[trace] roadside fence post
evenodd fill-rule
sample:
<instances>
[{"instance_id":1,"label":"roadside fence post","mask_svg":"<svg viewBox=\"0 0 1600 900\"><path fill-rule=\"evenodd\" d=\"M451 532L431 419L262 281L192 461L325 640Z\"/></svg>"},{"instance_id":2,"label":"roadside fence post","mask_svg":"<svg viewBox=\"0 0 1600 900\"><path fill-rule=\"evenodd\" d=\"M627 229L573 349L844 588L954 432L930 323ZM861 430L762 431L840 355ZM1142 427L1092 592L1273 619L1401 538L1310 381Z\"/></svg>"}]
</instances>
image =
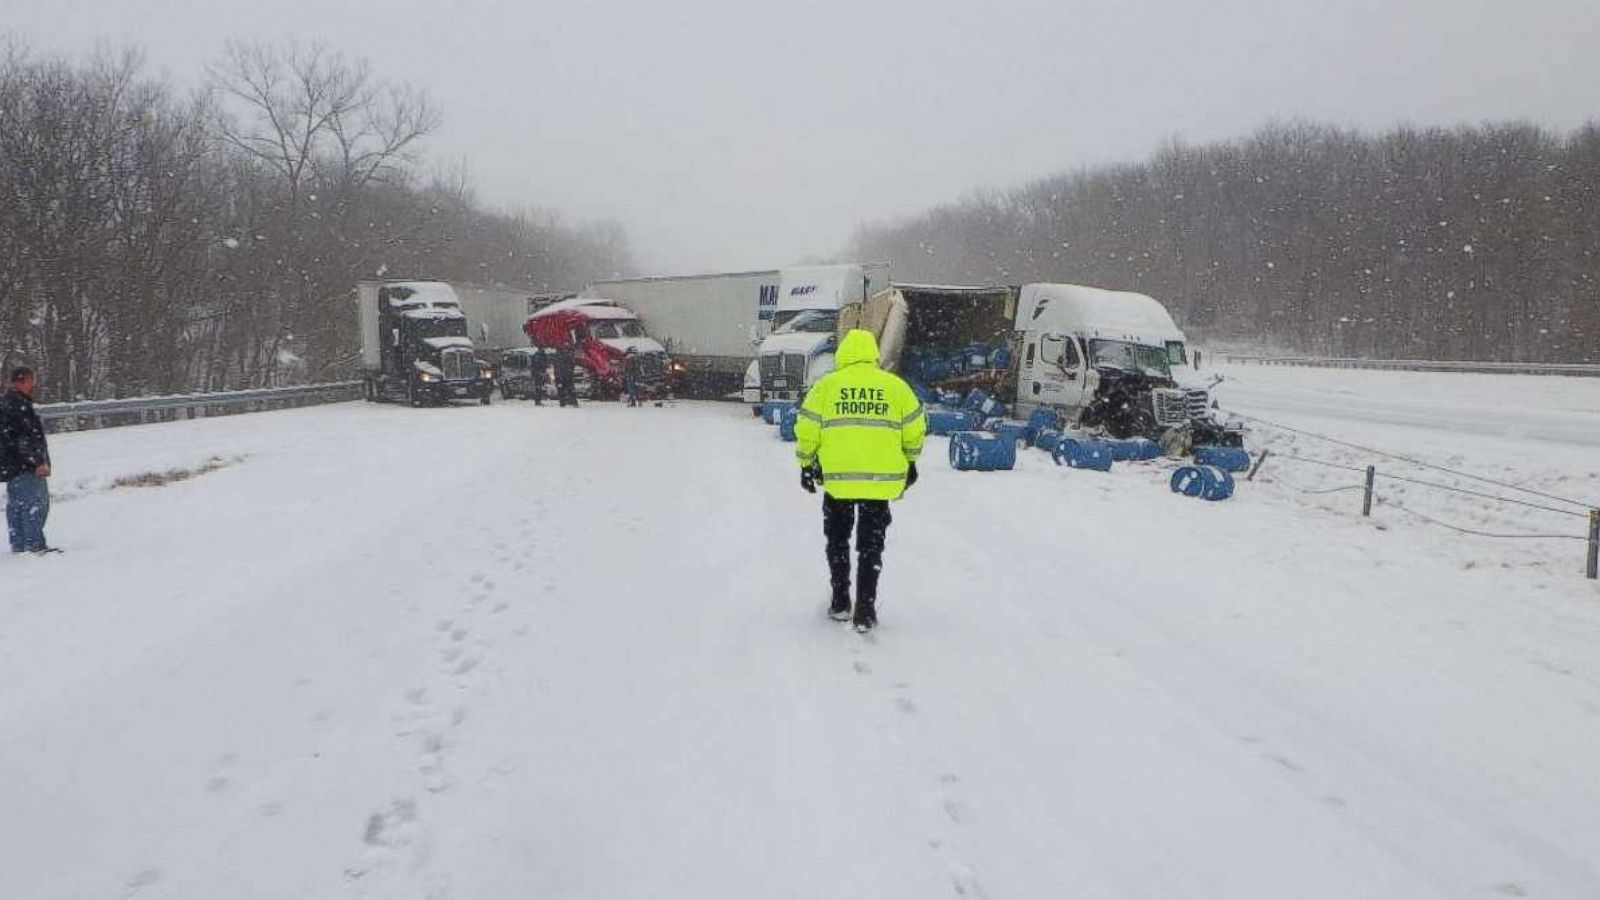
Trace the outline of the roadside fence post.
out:
<instances>
[{"instance_id":1,"label":"roadside fence post","mask_svg":"<svg viewBox=\"0 0 1600 900\"><path fill-rule=\"evenodd\" d=\"M1256 475L1270 454L1270 449L1263 449L1261 453L1247 475L1247 481L1253 481Z\"/></svg>"},{"instance_id":2,"label":"roadside fence post","mask_svg":"<svg viewBox=\"0 0 1600 900\"><path fill-rule=\"evenodd\" d=\"M1363 507L1363 517L1370 517L1374 496L1375 466L1369 465L1366 470L1365 485Z\"/></svg>"},{"instance_id":3,"label":"roadside fence post","mask_svg":"<svg viewBox=\"0 0 1600 900\"><path fill-rule=\"evenodd\" d=\"M1597 578L1597 570L1600 570L1600 509L1591 509L1589 515L1588 551L1587 558L1586 574L1587 578L1593 580Z\"/></svg>"}]
</instances>

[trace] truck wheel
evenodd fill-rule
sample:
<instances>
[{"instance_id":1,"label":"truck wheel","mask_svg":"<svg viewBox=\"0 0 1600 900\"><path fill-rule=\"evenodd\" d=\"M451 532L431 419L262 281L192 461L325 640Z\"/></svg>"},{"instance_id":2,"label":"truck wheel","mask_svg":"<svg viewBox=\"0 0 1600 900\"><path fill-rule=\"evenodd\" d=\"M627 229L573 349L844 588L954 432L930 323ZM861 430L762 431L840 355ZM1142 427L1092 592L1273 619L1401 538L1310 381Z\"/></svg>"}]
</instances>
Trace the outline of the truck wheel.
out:
<instances>
[{"instance_id":1,"label":"truck wheel","mask_svg":"<svg viewBox=\"0 0 1600 900\"><path fill-rule=\"evenodd\" d=\"M376 388L372 379L368 378L363 381L363 399L370 403L376 403L378 399Z\"/></svg>"},{"instance_id":2,"label":"truck wheel","mask_svg":"<svg viewBox=\"0 0 1600 900\"><path fill-rule=\"evenodd\" d=\"M491 405L491 393L486 391L481 397L480 400L481 405L487 406Z\"/></svg>"},{"instance_id":3,"label":"truck wheel","mask_svg":"<svg viewBox=\"0 0 1600 900\"><path fill-rule=\"evenodd\" d=\"M407 404L411 407L416 408L422 405L421 398L418 393L414 382L408 380L406 394Z\"/></svg>"}]
</instances>

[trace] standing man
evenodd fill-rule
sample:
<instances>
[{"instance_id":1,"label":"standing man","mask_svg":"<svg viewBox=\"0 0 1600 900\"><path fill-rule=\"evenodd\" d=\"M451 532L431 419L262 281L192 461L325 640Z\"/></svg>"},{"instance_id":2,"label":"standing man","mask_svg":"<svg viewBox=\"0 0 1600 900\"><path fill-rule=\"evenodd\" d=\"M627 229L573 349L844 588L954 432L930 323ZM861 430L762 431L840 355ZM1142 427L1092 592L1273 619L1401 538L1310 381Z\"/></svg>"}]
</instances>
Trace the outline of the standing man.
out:
<instances>
[{"instance_id":1,"label":"standing man","mask_svg":"<svg viewBox=\"0 0 1600 900\"><path fill-rule=\"evenodd\" d=\"M574 368L575 364L574 353L572 346L563 345L556 348L554 364L558 404L562 407L570 406L576 408L578 404L576 392Z\"/></svg>"},{"instance_id":2,"label":"standing man","mask_svg":"<svg viewBox=\"0 0 1600 900\"><path fill-rule=\"evenodd\" d=\"M638 385L640 374L639 356L635 347L629 347L626 351L624 358L624 381L625 389L628 399L628 406L633 407L639 406L638 397Z\"/></svg>"},{"instance_id":3,"label":"standing man","mask_svg":"<svg viewBox=\"0 0 1600 900\"><path fill-rule=\"evenodd\" d=\"M806 396L795 425L802 489L815 494L818 480L824 487L823 513L832 595L829 616L837 621L851 618L856 631L865 632L875 627L877 590L887 530L892 520L888 501L899 499L917 479L916 460L922 448L927 425L921 403L905 381L878 366L878 344L870 331L851 329L838 346L835 370L818 381ZM850 590L850 534L854 527L857 556L855 605L852 617Z\"/></svg>"},{"instance_id":4,"label":"standing man","mask_svg":"<svg viewBox=\"0 0 1600 900\"><path fill-rule=\"evenodd\" d=\"M542 406L542 400L549 377L549 359L546 348L536 347L531 355L530 362L530 377L532 385L532 393L536 406Z\"/></svg>"},{"instance_id":5,"label":"standing man","mask_svg":"<svg viewBox=\"0 0 1600 900\"><path fill-rule=\"evenodd\" d=\"M44 428L34 409L32 398L36 385L36 377L33 369L23 366L10 372L7 388L0 400L0 480L7 484L6 522L12 553L30 552L40 555L58 551L45 544L44 529L50 505L47 481L52 472Z\"/></svg>"}]
</instances>

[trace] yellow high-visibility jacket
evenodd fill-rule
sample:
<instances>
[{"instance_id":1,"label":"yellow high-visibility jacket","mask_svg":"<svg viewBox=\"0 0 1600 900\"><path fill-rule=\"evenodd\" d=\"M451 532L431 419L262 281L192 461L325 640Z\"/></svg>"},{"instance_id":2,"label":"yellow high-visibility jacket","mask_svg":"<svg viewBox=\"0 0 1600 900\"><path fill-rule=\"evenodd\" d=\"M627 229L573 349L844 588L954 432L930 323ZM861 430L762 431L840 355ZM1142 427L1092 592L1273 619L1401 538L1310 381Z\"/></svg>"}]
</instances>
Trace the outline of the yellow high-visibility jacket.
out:
<instances>
[{"instance_id":1,"label":"yellow high-visibility jacket","mask_svg":"<svg viewBox=\"0 0 1600 900\"><path fill-rule=\"evenodd\" d=\"M897 500L904 492L908 464L919 457L927 427L921 403L903 379L878 367L878 346L871 332L854 328L845 335L836 353L836 369L819 380L807 394L795 423L797 462L803 468L820 461L826 493L837 499Z\"/></svg>"}]
</instances>

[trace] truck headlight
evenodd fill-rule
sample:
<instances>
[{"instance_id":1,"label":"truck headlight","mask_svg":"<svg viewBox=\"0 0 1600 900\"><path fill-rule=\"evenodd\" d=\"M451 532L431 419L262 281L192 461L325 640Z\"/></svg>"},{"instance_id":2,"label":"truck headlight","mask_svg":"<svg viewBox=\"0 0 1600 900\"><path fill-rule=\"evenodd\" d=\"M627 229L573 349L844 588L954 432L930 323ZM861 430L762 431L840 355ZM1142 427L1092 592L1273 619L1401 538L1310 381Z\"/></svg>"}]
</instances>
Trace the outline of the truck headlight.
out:
<instances>
[{"instance_id":1,"label":"truck headlight","mask_svg":"<svg viewBox=\"0 0 1600 900\"><path fill-rule=\"evenodd\" d=\"M431 383L433 382L437 382L441 379L433 374L422 370L419 374L419 379L423 382Z\"/></svg>"}]
</instances>

